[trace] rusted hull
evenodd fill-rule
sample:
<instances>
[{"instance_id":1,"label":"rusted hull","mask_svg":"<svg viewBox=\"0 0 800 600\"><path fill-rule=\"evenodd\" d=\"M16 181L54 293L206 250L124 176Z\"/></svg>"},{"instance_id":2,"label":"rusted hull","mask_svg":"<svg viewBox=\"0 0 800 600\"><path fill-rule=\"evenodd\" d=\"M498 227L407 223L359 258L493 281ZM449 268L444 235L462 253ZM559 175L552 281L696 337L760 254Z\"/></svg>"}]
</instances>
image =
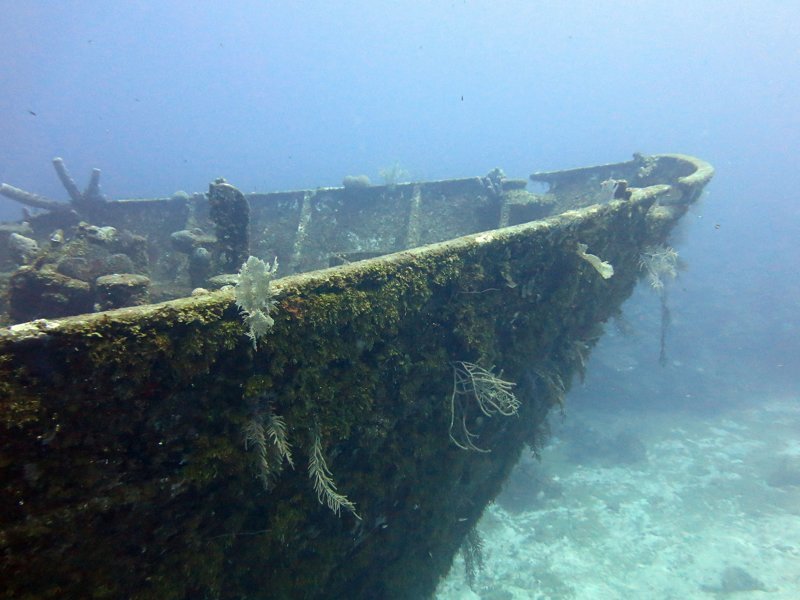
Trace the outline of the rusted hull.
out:
<instances>
[{"instance_id":1,"label":"rusted hull","mask_svg":"<svg viewBox=\"0 0 800 600\"><path fill-rule=\"evenodd\" d=\"M680 174L632 193L631 198L593 205L541 220L476 233L337 267L291 275L275 281L274 329L253 348L229 290L152 305L14 326L0 333L0 464L3 486L0 526L3 597L216 598L419 598L428 596L526 445L536 449L545 442L545 414L560 404L609 317L615 314L641 277L640 256L645 247L661 244L713 173L702 161L675 156ZM486 415L469 399L454 396L454 364L479 364L512 384L520 406L513 416ZM293 466L268 442L264 448L274 467L266 478L260 464L266 454L245 441L254 421L277 418L284 422ZM314 489L313 456L320 450L336 488L355 508L334 514ZM614 269L607 279L576 251L579 243ZM406 216L402 230L425 240L425 233ZM301 258L296 238L284 246ZM461 449L466 431L475 449Z\"/></svg>"}]
</instances>

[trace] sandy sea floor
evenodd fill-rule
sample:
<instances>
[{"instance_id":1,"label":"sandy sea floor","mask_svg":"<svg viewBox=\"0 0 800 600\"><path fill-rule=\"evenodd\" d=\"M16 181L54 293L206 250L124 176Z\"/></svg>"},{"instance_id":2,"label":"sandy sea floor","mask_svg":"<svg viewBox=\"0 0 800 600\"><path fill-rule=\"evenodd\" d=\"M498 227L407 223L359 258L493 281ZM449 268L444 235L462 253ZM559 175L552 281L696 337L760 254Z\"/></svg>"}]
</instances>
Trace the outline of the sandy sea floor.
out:
<instances>
[{"instance_id":1,"label":"sandy sea floor","mask_svg":"<svg viewBox=\"0 0 800 600\"><path fill-rule=\"evenodd\" d=\"M800 396L782 395L734 403L716 402L713 410L702 411L685 407L651 410L630 406L610 410L584 399L570 406L565 418L553 418L553 435L539 462L528 455L520 462L501 496L486 511L477 529L483 540L483 569L476 570L472 587L467 584L463 559L459 555L448 577L439 585L436 600L588 599L800 598Z\"/></svg>"}]
</instances>

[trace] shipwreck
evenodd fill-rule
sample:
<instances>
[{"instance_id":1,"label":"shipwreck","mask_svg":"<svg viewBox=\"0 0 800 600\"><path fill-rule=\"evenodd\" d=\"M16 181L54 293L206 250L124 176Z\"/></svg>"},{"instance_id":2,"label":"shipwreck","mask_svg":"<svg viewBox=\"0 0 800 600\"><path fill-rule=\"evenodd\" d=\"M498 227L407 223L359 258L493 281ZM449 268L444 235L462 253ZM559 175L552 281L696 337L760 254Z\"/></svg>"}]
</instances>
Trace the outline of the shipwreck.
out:
<instances>
[{"instance_id":1,"label":"shipwreck","mask_svg":"<svg viewBox=\"0 0 800 600\"><path fill-rule=\"evenodd\" d=\"M2 598L428 598L526 446L536 451L545 442L547 412L560 406L604 328L647 271L641 258L656 254L714 174L711 165L690 156L663 153L614 164L535 174L540 193L496 170L483 178L377 185L352 177L343 187L245 195L223 179L211 183L209 192L160 198L109 201L99 192L99 171L82 194L61 165L56 165L71 201L58 203L4 184L4 193L36 210L20 222L0 225L0 277L5 325L0 331L0 537ZM253 271L240 270L254 256Z\"/></svg>"}]
</instances>

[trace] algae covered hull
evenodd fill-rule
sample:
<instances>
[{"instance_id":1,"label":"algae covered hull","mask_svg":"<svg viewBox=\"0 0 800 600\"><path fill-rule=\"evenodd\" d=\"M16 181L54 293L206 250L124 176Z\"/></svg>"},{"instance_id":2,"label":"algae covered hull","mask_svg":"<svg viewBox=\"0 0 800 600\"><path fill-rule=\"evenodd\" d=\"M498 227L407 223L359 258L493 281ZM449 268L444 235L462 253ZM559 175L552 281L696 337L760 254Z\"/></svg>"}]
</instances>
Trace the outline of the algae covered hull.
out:
<instances>
[{"instance_id":1,"label":"algae covered hull","mask_svg":"<svg viewBox=\"0 0 800 600\"><path fill-rule=\"evenodd\" d=\"M58 319L41 318L0 331L0 465L3 487L0 526L2 598L423 598L429 595L526 445L536 449L543 444L545 414L562 402L574 375L580 372L607 319L616 313L642 275L641 253L664 244L669 233L714 173L707 163L684 155L658 155L621 163L531 176L550 185L546 194L529 194L519 182L490 178L249 196L251 252L285 265L274 283L274 325L254 350L230 288L162 302ZM182 292L169 286L170 233L204 221L205 196L180 200L110 203L100 225L149 228L153 287L166 297Z\"/></svg>"}]
</instances>

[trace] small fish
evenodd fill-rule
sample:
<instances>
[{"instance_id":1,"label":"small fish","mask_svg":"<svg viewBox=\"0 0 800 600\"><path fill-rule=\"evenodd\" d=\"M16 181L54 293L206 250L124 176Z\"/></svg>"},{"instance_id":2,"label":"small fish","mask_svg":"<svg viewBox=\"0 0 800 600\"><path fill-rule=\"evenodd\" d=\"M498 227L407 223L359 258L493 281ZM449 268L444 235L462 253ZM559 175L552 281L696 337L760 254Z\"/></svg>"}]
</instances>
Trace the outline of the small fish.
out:
<instances>
[{"instance_id":1,"label":"small fish","mask_svg":"<svg viewBox=\"0 0 800 600\"><path fill-rule=\"evenodd\" d=\"M29 109L27 112L31 115L33 116L37 116L37 113Z\"/></svg>"}]
</instances>

